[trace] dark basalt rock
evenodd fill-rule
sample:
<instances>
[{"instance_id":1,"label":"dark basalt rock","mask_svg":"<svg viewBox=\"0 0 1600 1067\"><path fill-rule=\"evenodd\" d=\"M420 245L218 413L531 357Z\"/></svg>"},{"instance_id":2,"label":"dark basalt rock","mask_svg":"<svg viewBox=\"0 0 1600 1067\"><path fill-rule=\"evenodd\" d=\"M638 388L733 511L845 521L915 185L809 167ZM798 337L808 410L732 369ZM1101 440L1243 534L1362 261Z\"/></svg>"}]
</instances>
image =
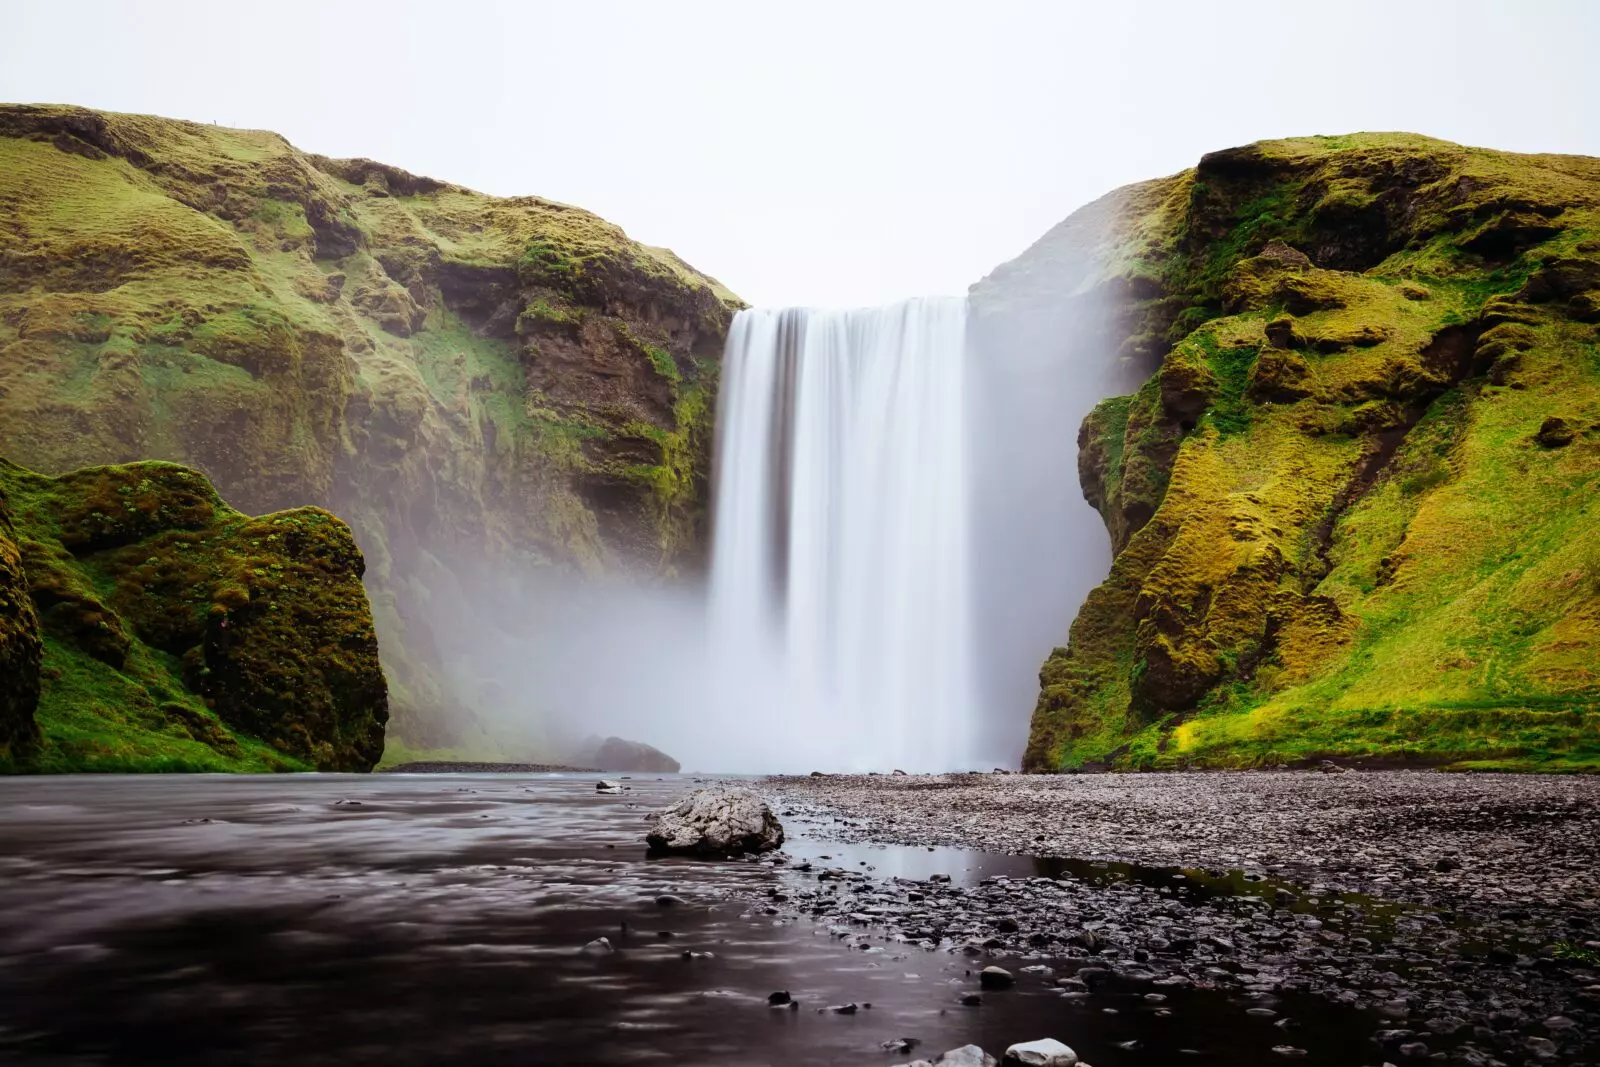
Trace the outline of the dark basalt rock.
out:
<instances>
[{"instance_id":1,"label":"dark basalt rock","mask_svg":"<svg viewBox=\"0 0 1600 1067\"><path fill-rule=\"evenodd\" d=\"M1544 420L1534 438L1537 443L1546 449L1559 449L1571 444L1576 436L1576 429L1565 419L1558 416L1551 416Z\"/></svg>"}]
</instances>

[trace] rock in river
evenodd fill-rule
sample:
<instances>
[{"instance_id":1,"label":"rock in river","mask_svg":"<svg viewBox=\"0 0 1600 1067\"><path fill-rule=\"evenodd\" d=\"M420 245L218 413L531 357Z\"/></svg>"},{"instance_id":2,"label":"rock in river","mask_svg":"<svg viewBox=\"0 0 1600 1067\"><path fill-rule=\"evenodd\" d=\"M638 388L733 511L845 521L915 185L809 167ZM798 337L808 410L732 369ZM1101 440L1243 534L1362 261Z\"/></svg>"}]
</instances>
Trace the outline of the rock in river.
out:
<instances>
[{"instance_id":1,"label":"rock in river","mask_svg":"<svg viewBox=\"0 0 1600 1067\"><path fill-rule=\"evenodd\" d=\"M940 1067L997 1067L997 1060L978 1046L969 1044L943 1053L932 1062Z\"/></svg>"},{"instance_id":2,"label":"rock in river","mask_svg":"<svg viewBox=\"0 0 1600 1067\"><path fill-rule=\"evenodd\" d=\"M1021 1067L1075 1067L1080 1059L1072 1048L1054 1039L1045 1038L1038 1040L1013 1044L1006 1050L1004 1063L1010 1067L1015 1064Z\"/></svg>"},{"instance_id":3,"label":"rock in river","mask_svg":"<svg viewBox=\"0 0 1600 1067\"><path fill-rule=\"evenodd\" d=\"M997 966L986 966L979 975L981 989L990 990L1008 989L1015 984L1014 976L1008 971Z\"/></svg>"},{"instance_id":4,"label":"rock in river","mask_svg":"<svg viewBox=\"0 0 1600 1067\"><path fill-rule=\"evenodd\" d=\"M731 787L708 787L695 790L658 814L645 839L652 850L710 856L724 856L750 852L764 852L776 849L784 843L784 830L769 805L750 789Z\"/></svg>"}]
</instances>

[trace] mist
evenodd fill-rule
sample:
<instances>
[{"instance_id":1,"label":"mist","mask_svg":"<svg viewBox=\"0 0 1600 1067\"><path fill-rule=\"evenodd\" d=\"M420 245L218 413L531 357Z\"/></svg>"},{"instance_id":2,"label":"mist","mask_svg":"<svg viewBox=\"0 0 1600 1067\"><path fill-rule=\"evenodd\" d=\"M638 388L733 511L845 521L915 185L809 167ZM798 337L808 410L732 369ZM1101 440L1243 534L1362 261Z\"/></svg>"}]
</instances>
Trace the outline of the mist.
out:
<instances>
[{"instance_id":1,"label":"mist","mask_svg":"<svg viewBox=\"0 0 1600 1067\"><path fill-rule=\"evenodd\" d=\"M1071 297L1043 303L995 298L1010 291L1004 267L978 286L958 321L957 408L927 412L928 389L912 374L939 354L927 335L831 356L841 373L883 360L877 411L898 407L919 420L908 438L889 430L850 447L849 415L809 412L793 395L805 374L796 339L734 354L750 323L811 322L814 333L878 323L895 307L831 315L803 311L746 313L731 335L720 403L709 565L675 580L586 577L549 568L473 559L471 550L443 551L460 577L458 596L431 595L428 611L459 744L521 762L572 762L595 737L619 736L661 748L691 772L928 771L1018 766L1038 690L1038 669L1053 647L1064 645L1079 604L1106 573L1112 556L1104 525L1079 488L1077 432L1083 418L1100 399L1132 391L1150 371L1115 349L1119 297L1094 283L1096 230L1081 226L1053 239L1078 288ZM810 420L830 446L809 460L820 483L786 472L807 464L799 442L767 455L782 428ZM928 483L926 494L898 495L891 511L849 514L894 484ZM847 488L853 468L876 469L871 486ZM914 583L884 584L884 567L915 575ZM953 530L959 547L938 550L933 535ZM857 549L840 547L853 523ZM798 659L788 646L797 641L811 651ZM753 367L765 379L740 384Z\"/></svg>"}]
</instances>

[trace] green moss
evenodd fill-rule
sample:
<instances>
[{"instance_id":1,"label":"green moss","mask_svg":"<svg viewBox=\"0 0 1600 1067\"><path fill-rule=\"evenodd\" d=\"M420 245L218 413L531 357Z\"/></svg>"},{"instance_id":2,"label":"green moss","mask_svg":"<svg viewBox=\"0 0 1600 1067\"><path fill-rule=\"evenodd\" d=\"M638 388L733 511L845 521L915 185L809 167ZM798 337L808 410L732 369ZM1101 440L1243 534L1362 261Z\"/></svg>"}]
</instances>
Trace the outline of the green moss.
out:
<instances>
[{"instance_id":1,"label":"green moss","mask_svg":"<svg viewBox=\"0 0 1600 1067\"><path fill-rule=\"evenodd\" d=\"M644 351L656 373L663 378L674 383L681 381L681 373L675 361L669 352L657 346L646 345Z\"/></svg>"},{"instance_id":2,"label":"green moss","mask_svg":"<svg viewBox=\"0 0 1600 1067\"><path fill-rule=\"evenodd\" d=\"M177 465L153 463L86 469L50 479L0 461L0 484L18 529L29 588L46 639L36 720L42 737L36 749L11 757L11 769L30 771L369 769L381 755L387 702L370 614L359 580L364 564L346 526L321 509L305 508L252 519L227 507L201 475Z\"/></svg>"},{"instance_id":3,"label":"green moss","mask_svg":"<svg viewBox=\"0 0 1600 1067\"><path fill-rule=\"evenodd\" d=\"M1216 384L1216 391L1206 414L1224 436L1245 432L1249 428L1255 406L1246 401L1245 392L1257 360L1258 348L1252 345L1221 346L1210 332L1198 331L1194 337L1204 351L1204 358Z\"/></svg>"},{"instance_id":4,"label":"green moss","mask_svg":"<svg viewBox=\"0 0 1600 1067\"><path fill-rule=\"evenodd\" d=\"M1119 413L1102 405L1085 424L1085 493L1104 515L1118 555L1109 578L1081 609L1068 645L1046 661L1026 764L1039 770L1101 762L1132 768L1251 766L1335 756L1412 760L1460 769L1593 770L1600 766L1600 585L1593 509L1600 480L1600 347L1582 301L1564 302L1600 268L1600 162L1489 153L1398 135L1272 142L1219 154L1118 223L1144 253L1110 257L1168 290L1130 302L1128 344L1165 316L1173 325L1161 372L1127 403L1121 452L1107 441ZM1554 449L1536 444L1533 433L1553 417L1582 430Z\"/></svg>"},{"instance_id":5,"label":"green moss","mask_svg":"<svg viewBox=\"0 0 1600 1067\"><path fill-rule=\"evenodd\" d=\"M229 503L254 514L316 503L351 519L374 566L367 577L405 720L418 743L440 748L446 705L453 723L471 720L477 686L455 684L424 624L432 599L472 584L485 552L506 566L671 572L701 552L709 445L676 422L682 391L715 383L697 364L717 351L738 300L717 282L584 210L535 197L495 198L363 160L336 160L300 152L277 135L75 108L0 105L0 192L9 220L0 247L0 453L45 472L144 458L171 459L205 472ZM436 521L418 525L420 499L437 500ZM399 563L415 550L431 560L425 574ZM86 626L95 609L78 599ZM642 439L628 425L656 427Z\"/></svg>"}]
</instances>

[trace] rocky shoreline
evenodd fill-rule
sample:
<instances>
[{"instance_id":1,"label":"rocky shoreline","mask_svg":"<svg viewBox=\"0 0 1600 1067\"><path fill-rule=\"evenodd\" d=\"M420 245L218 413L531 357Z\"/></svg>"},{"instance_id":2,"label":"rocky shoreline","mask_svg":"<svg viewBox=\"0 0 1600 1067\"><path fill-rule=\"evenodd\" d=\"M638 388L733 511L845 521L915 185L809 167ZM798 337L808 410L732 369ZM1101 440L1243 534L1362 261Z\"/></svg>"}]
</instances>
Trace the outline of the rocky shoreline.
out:
<instances>
[{"instance_id":1,"label":"rocky shoreline","mask_svg":"<svg viewBox=\"0 0 1600 1067\"><path fill-rule=\"evenodd\" d=\"M844 842L956 847L1035 856L1057 877L991 878L967 888L943 878L883 880L858 869L798 866L816 884L769 902L776 911L809 916L862 950L883 943L970 954L975 973L991 962L1015 969L1017 981L1052 984L1065 999L1091 1003L1098 988L1136 984L1158 999L1177 986L1232 990L1258 1001L1252 1012L1275 1015L1281 995L1311 992L1359 1010L1372 1023L1373 1063L1432 1059L1478 1065L1591 1062L1600 1031L1600 778L1386 772L1334 774L1249 772L1218 774L1029 777L1004 775L834 776L770 779L785 816L811 819L814 833ZM1293 1057L1295 1020L1285 1014L1283 1055Z\"/></svg>"}]
</instances>

